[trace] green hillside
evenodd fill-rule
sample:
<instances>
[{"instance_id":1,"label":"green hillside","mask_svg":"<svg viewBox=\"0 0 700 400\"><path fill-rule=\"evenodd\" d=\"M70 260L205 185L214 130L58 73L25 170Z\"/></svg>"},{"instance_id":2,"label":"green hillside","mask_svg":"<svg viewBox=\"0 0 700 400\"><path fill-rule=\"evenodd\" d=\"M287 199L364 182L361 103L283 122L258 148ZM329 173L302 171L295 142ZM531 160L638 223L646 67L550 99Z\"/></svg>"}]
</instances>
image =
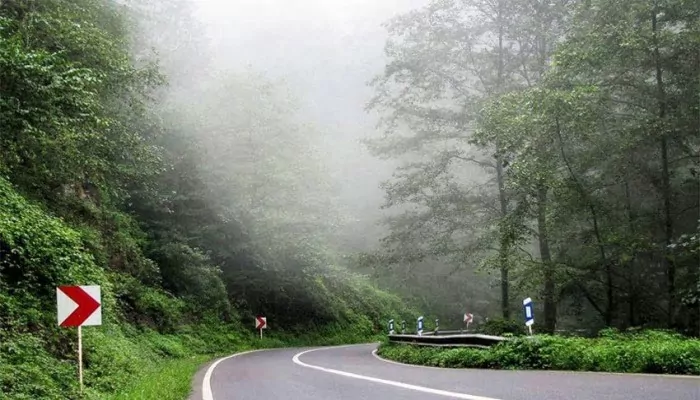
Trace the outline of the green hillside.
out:
<instances>
[{"instance_id":1,"label":"green hillside","mask_svg":"<svg viewBox=\"0 0 700 400\"><path fill-rule=\"evenodd\" d=\"M407 315L399 297L378 290L368 281L349 272L343 251L332 244L333 209L324 198L322 169L303 153L306 145L299 140L313 129L295 121L293 108L261 77L218 76L216 85L178 88L213 93L210 102L184 105L163 93L176 88L138 37L147 2L128 8L106 0L20 0L0 2L0 392L12 399L78 399L76 329L57 327L56 287L60 285L101 285L103 326L83 328L86 398L106 398L136 390L129 398L152 398L138 391L140 378L161 374L164 380L170 372L184 375L167 392L184 395L194 368L210 357L250 347L342 343L367 340L381 330L387 317ZM236 132L256 133L255 156L246 160L234 151L244 151ZM240 101L265 86L268 98L236 108L215 97L224 95ZM253 315L267 315L270 329L262 342L253 330ZM272 139L296 144L299 148L288 148ZM210 150L217 149L226 149L215 157Z\"/></svg>"}]
</instances>

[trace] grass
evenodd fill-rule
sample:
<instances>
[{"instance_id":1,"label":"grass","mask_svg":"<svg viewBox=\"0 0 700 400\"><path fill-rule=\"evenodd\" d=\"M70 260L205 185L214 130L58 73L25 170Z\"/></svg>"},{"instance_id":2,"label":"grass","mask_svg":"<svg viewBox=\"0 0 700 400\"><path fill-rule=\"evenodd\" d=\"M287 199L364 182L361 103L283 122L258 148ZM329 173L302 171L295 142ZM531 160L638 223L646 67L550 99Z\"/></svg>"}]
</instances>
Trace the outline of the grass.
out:
<instances>
[{"instance_id":1,"label":"grass","mask_svg":"<svg viewBox=\"0 0 700 400\"><path fill-rule=\"evenodd\" d=\"M287 333L270 332L261 341L255 336L242 337L237 340L226 339L215 333L209 335L207 342L219 340L228 345L221 347L215 352L209 351L205 354L194 354L178 349L179 338L172 342L159 335L152 335L143 342L151 346L156 345L163 353L152 362L143 365L139 373L130 375L133 382L120 388L117 393L108 394L95 392L88 389L85 394L87 399L104 400L181 400L186 399L191 390L193 378L197 371L206 363L217 358L252 349L291 347L324 346L354 343L375 342L379 341L380 336L370 334L365 330L357 330L357 326L332 326L302 335Z\"/></svg>"},{"instance_id":2,"label":"grass","mask_svg":"<svg viewBox=\"0 0 700 400\"><path fill-rule=\"evenodd\" d=\"M590 339L574 337L563 337L542 335L533 337L516 338L485 350L462 348L453 348L449 349L385 343L380 346L378 354L387 359L411 364L453 368L527 369L540 370L558 370L691 375L700 375L700 340L687 338L669 332L651 331L623 334L613 331L606 331L599 337Z\"/></svg>"},{"instance_id":3,"label":"grass","mask_svg":"<svg viewBox=\"0 0 700 400\"><path fill-rule=\"evenodd\" d=\"M193 376L203 364L210 360L211 356L204 356L200 355L182 359L168 360L163 362L160 367L148 373L143 374L134 384L125 388L125 390L118 394L103 398L106 400L130 400L134 399L145 400L182 400L186 398L190 392Z\"/></svg>"}]
</instances>

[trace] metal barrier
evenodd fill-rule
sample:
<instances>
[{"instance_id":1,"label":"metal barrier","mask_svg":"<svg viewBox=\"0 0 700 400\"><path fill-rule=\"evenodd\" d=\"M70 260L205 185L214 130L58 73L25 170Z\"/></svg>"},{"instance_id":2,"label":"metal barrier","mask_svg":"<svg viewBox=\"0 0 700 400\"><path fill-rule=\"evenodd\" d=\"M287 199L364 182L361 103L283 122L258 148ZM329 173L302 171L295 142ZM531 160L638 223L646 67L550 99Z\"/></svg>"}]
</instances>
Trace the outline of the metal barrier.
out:
<instances>
[{"instance_id":1,"label":"metal barrier","mask_svg":"<svg viewBox=\"0 0 700 400\"><path fill-rule=\"evenodd\" d=\"M445 334L453 331L440 331L438 335L431 334L429 335L398 335L396 334L388 336L390 342L408 344L422 346L445 347L462 347L487 348L510 339L503 337L478 334Z\"/></svg>"},{"instance_id":2,"label":"metal barrier","mask_svg":"<svg viewBox=\"0 0 700 400\"><path fill-rule=\"evenodd\" d=\"M448 335L461 334L465 334L467 333L462 330L439 330L436 334L436 331L432 330L434 331L427 331L423 332L423 336L441 336Z\"/></svg>"}]
</instances>

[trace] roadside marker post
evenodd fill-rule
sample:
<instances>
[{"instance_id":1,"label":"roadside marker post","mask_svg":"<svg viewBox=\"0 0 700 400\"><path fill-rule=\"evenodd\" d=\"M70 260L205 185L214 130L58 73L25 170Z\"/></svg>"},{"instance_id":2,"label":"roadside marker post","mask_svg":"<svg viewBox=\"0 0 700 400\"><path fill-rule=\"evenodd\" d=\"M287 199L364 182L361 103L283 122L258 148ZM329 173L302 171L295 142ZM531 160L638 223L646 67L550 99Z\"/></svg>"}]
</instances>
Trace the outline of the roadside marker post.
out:
<instances>
[{"instance_id":1,"label":"roadside marker post","mask_svg":"<svg viewBox=\"0 0 700 400\"><path fill-rule=\"evenodd\" d=\"M389 334L392 335L395 333L394 330L394 319L390 319L392 320L389 320L388 325Z\"/></svg>"},{"instance_id":2,"label":"roadside marker post","mask_svg":"<svg viewBox=\"0 0 700 400\"><path fill-rule=\"evenodd\" d=\"M402 327L402 334L405 334L406 332L406 321L404 320L403 319L401 323Z\"/></svg>"},{"instance_id":3,"label":"roadside marker post","mask_svg":"<svg viewBox=\"0 0 700 400\"><path fill-rule=\"evenodd\" d=\"M78 341L78 375L80 388L80 392L83 393L83 362L82 339L82 326L100 326L102 323L101 290L100 286L94 285L88 286L60 286L56 288L57 310L57 319L59 327L77 327Z\"/></svg>"},{"instance_id":4,"label":"roadside marker post","mask_svg":"<svg viewBox=\"0 0 700 400\"><path fill-rule=\"evenodd\" d=\"M533 306L532 299L529 297L523 300L523 304L525 319L525 325L528 327L529 335L532 336L532 326L534 323L534 311Z\"/></svg>"},{"instance_id":5,"label":"roadside marker post","mask_svg":"<svg viewBox=\"0 0 700 400\"><path fill-rule=\"evenodd\" d=\"M422 336L423 330L423 321L424 317L423 316L419 316L417 320L417 332L418 336Z\"/></svg>"},{"instance_id":6,"label":"roadside marker post","mask_svg":"<svg viewBox=\"0 0 700 400\"><path fill-rule=\"evenodd\" d=\"M435 321L435 335L438 335L439 331L439 319L436 318Z\"/></svg>"},{"instance_id":7,"label":"roadside marker post","mask_svg":"<svg viewBox=\"0 0 700 400\"><path fill-rule=\"evenodd\" d=\"M263 329L267 329L267 324L266 317L262 316L257 316L255 322L255 328L260 331L259 332L261 341L263 338Z\"/></svg>"}]
</instances>

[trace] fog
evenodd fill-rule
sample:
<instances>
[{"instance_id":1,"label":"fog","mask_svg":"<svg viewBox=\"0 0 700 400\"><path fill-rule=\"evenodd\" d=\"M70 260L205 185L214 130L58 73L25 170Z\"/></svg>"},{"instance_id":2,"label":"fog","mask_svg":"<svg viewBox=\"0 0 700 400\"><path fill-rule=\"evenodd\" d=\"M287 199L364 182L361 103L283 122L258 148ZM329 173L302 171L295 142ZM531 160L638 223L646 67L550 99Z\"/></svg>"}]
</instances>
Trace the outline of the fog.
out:
<instances>
[{"instance_id":1,"label":"fog","mask_svg":"<svg viewBox=\"0 0 700 400\"><path fill-rule=\"evenodd\" d=\"M383 49L387 34L381 24L393 16L424 4L425 0L397 0L377 2L369 0L328 1L314 0L292 1L261 1L247 0L232 2L224 0L198 0L196 16L206 25L212 48L216 49L215 62L219 66L238 68L250 66L271 76L285 77L307 102L312 117L354 139L357 135L356 130L368 130L372 125L363 111L364 105L372 91L364 84L384 67Z\"/></svg>"},{"instance_id":2,"label":"fog","mask_svg":"<svg viewBox=\"0 0 700 400\"><path fill-rule=\"evenodd\" d=\"M496 279L481 273L474 257L482 243L476 239L490 228L490 213L459 205L468 202L494 203L492 193L472 195L466 185L486 175L481 167L467 163L436 174L444 154L451 154L460 144L432 135L438 139L405 152L420 141L412 139L434 130L431 119L400 118L400 135L391 135L378 117L391 115L393 107L368 112L368 104L386 88L368 85L396 59L387 57L384 50L391 37L385 23L426 7L428 0L395 0L378 2L367 0L334 1L306 0L293 2L273 1L176 0L151 2L147 1L146 36L154 45L159 63L171 84L164 90L171 106L162 114L173 132L180 131L198 146L199 167L206 182L209 200L243 224L256 246L270 252L284 269L307 268L309 264L338 265L371 277L373 283L411 300L429 312L441 312L459 322L465 308L484 314L497 303L492 301ZM466 131L453 123L452 134L461 135ZM380 139L382 151L366 139ZM295 265L293 258L305 259Z\"/></svg>"},{"instance_id":3,"label":"fog","mask_svg":"<svg viewBox=\"0 0 700 400\"><path fill-rule=\"evenodd\" d=\"M225 0L194 0L196 4L196 17L205 25L213 55L212 65L215 69L256 70L272 78L283 79L302 104L302 115L316 124L323 134L323 143L319 143L330 168L328 172L339 186L342 203L352 210L356 217L364 219L363 225L372 224L379 216L379 208L383 201L383 193L378 184L391 176L395 164L371 156L359 141L363 138L375 135L376 120L363 109L373 93L367 82L384 69L385 61L383 50L387 34L382 24L394 16L425 4L426 0L390 0L386 1L360 0L329 1L315 0L286 1L272 0L243 0L234 2Z\"/></svg>"}]
</instances>

